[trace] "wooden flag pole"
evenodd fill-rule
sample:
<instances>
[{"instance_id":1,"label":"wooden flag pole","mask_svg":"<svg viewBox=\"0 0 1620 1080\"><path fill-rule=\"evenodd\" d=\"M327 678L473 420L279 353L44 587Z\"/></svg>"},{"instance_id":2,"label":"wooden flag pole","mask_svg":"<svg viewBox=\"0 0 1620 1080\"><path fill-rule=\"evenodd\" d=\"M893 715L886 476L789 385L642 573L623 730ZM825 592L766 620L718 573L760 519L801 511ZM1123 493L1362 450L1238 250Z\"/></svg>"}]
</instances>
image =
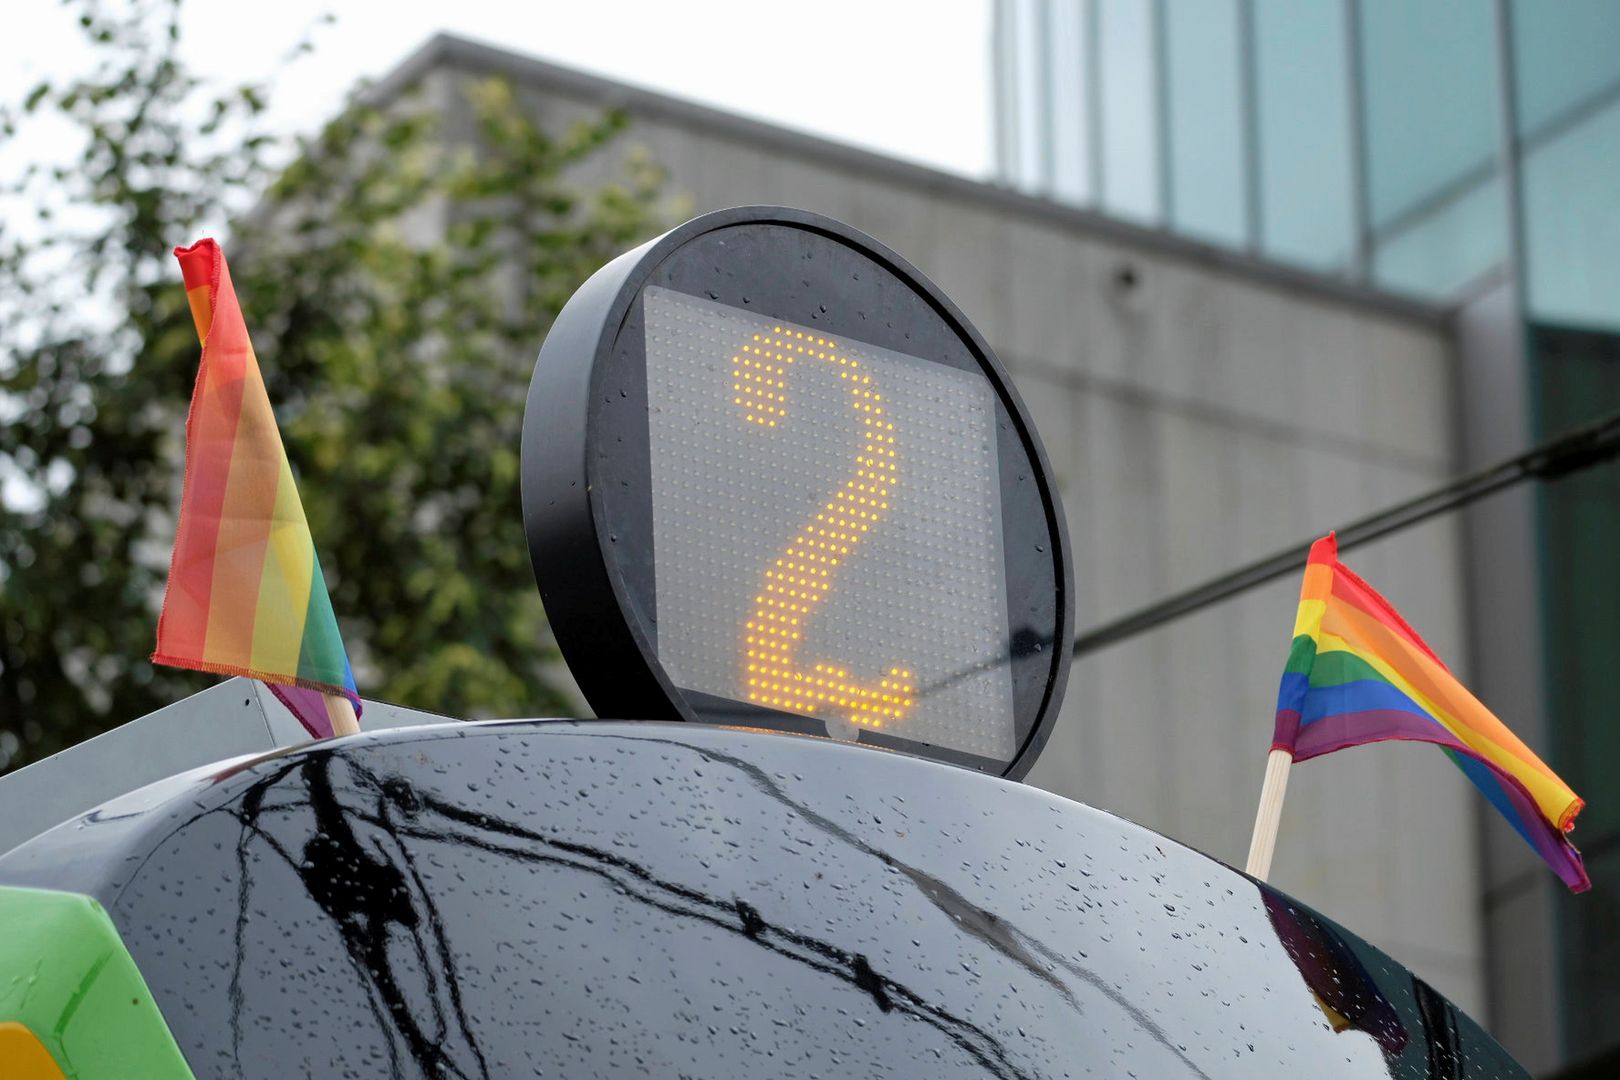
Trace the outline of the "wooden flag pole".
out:
<instances>
[{"instance_id":1,"label":"wooden flag pole","mask_svg":"<svg viewBox=\"0 0 1620 1080\"><path fill-rule=\"evenodd\" d=\"M1289 770L1293 760L1291 751L1274 747L1268 756L1264 779L1245 872L1263 881L1268 878L1276 841Z\"/></svg>"},{"instance_id":2,"label":"wooden flag pole","mask_svg":"<svg viewBox=\"0 0 1620 1080\"><path fill-rule=\"evenodd\" d=\"M336 737L357 734L361 731L353 705L348 698L341 695L324 695L328 708L328 713L332 721L333 733Z\"/></svg>"}]
</instances>

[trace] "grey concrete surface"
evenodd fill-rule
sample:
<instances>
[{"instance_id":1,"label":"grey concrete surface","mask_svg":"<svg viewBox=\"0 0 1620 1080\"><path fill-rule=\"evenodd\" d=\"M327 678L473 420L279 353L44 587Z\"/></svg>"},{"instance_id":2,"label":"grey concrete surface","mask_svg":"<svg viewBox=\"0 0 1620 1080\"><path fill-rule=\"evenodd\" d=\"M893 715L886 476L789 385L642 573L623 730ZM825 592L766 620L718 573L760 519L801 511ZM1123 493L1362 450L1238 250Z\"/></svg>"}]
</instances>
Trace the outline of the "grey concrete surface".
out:
<instances>
[{"instance_id":1,"label":"grey concrete surface","mask_svg":"<svg viewBox=\"0 0 1620 1080\"><path fill-rule=\"evenodd\" d=\"M110 800L167 777L224 760L309 742L311 737L263 683L233 677L181 701L127 723L45 759L0 777L0 853L54 826ZM365 701L362 724L367 731L445 722L447 718L382 702Z\"/></svg>"}]
</instances>

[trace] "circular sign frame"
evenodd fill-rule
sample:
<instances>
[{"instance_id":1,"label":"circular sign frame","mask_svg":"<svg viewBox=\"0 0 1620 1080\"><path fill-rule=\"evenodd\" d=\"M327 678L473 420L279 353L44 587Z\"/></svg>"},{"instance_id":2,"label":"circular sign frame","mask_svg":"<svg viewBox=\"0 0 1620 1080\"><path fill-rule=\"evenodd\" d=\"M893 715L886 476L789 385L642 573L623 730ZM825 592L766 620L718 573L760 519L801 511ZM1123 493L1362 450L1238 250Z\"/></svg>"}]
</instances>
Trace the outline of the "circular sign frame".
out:
<instances>
[{"instance_id":1,"label":"circular sign frame","mask_svg":"<svg viewBox=\"0 0 1620 1080\"><path fill-rule=\"evenodd\" d=\"M652 494L643 292L651 285L768 320L805 326L918 358L947 352L954 366L981 374L993 391L1008 606L1007 660L1014 693L1016 751L1005 761L864 728L849 733L859 741L1018 779L1027 773L1048 738L1066 687L1074 629L1073 572L1066 524L1044 450L1019 395L988 344L950 300L915 268L877 241L831 218L784 207L740 207L702 215L616 258L594 274L561 310L540 351L525 408L521 456L523 518L531 560L555 639L576 681L599 717L726 724L828 735L829 727L815 717L677 688L659 660L656 616L650 507Z\"/></svg>"}]
</instances>

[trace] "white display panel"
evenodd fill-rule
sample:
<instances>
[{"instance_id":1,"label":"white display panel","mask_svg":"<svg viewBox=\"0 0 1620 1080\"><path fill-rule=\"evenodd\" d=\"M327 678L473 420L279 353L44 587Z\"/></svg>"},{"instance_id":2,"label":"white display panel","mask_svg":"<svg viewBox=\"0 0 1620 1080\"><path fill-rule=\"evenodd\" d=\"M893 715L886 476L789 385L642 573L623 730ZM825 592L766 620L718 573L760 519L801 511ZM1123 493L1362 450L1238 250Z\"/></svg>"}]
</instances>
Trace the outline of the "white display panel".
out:
<instances>
[{"instance_id":1,"label":"white display panel","mask_svg":"<svg viewBox=\"0 0 1620 1080\"><path fill-rule=\"evenodd\" d=\"M1008 624L994 391L984 376L661 288L644 290L658 658L674 682L685 689L818 718L844 738L863 728L991 758L1008 759L1017 751L1008 652Z\"/></svg>"}]
</instances>

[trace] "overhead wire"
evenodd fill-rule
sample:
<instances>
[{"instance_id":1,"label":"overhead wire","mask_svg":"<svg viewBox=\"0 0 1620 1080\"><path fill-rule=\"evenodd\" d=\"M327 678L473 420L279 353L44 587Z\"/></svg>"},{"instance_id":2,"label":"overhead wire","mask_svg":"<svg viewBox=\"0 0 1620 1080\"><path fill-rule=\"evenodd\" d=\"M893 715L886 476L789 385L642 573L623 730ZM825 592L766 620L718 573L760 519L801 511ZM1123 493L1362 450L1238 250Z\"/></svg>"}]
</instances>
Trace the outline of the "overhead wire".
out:
<instances>
[{"instance_id":1,"label":"overhead wire","mask_svg":"<svg viewBox=\"0 0 1620 1080\"><path fill-rule=\"evenodd\" d=\"M1538 445L1521 454L1457 478L1437 488L1335 529L1341 551L1374 541L1448 511L1452 511L1526 480L1553 480L1620 456L1620 412L1615 412ZM1085 655L1220 602L1275 579L1303 570L1314 537L1076 635L1073 656Z\"/></svg>"}]
</instances>

